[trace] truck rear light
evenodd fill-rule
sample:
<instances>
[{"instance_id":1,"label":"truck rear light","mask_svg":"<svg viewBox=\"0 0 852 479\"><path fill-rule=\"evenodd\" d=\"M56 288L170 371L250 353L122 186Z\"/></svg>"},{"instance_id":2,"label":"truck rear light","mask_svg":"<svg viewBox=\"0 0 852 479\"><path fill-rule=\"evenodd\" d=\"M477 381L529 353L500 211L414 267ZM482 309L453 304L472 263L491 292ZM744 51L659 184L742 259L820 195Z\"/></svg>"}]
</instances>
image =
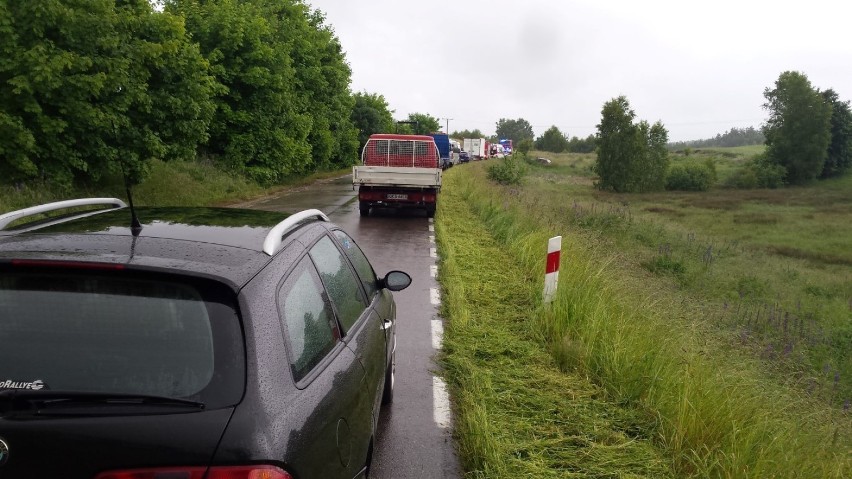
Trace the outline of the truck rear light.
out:
<instances>
[{"instance_id":1,"label":"truck rear light","mask_svg":"<svg viewBox=\"0 0 852 479\"><path fill-rule=\"evenodd\" d=\"M359 201L378 201L383 199L382 193L378 192L366 191L359 191Z\"/></svg>"},{"instance_id":2,"label":"truck rear light","mask_svg":"<svg viewBox=\"0 0 852 479\"><path fill-rule=\"evenodd\" d=\"M233 466L213 467L209 469L205 467L185 467L163 468L140 469L113 471L104 472L97 475L94 479L292 479L291 475L277 467L269 465L254 465L250 466Z\"/></svg>"}]
</instances>

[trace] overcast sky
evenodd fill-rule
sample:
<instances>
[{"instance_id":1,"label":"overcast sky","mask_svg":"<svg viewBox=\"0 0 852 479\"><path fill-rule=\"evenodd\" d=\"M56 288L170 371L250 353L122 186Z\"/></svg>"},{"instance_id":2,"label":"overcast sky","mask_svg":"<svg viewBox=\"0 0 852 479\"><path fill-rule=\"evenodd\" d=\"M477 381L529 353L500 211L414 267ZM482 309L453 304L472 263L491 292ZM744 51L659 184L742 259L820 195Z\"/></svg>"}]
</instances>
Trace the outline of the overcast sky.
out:
<instances>
[{"instance_id":1,"label":"overcast sky","mask_svg":"<svg viewBox=\"0 0 852 479\"><path fill-rule=\"evenodd\" d=\"M537 137L553 124L571 136L586 136L595 132L603 102L625 94L639 119L664 122L672 141L708 138L734 127L760 126L766 118L763 93L786 69L804 72L816 88L832 88L845 100L852 98L852 2L845 0L774 1L756 0L673 1L657 0L442 0L420 1L390 0L305 0L324 12L341 42L352 71L352 90L383 94L398 120L415 111L449 119L449 131L478 128L490 136L499 118L524 118L532 124Z\"/></svg>"}]
</instances>

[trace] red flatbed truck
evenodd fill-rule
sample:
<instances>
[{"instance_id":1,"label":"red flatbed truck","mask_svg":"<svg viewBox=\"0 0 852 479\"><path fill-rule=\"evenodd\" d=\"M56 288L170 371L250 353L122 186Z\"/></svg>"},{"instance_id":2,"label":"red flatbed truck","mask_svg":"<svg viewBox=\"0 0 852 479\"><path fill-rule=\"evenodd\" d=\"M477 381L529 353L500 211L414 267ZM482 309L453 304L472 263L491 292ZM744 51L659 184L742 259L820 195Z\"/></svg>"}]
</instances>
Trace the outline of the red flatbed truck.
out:
<instances>
[{"instance_id":1,"label":"red flatbed truck","mask_svg":"<svg viewBox=\"0 0 852 479\"><path fill-rule=\"evenodd\" d=\"M359 210L361 216L368 216L372 207L420 208L425 210L427 217L434 217L437 203L437 196L441 186L440 154L433 138L425 135L375 134L368 139L362 152L362 164L353 167L353 187L358 186Z\"/></svg>"}]
</instances>

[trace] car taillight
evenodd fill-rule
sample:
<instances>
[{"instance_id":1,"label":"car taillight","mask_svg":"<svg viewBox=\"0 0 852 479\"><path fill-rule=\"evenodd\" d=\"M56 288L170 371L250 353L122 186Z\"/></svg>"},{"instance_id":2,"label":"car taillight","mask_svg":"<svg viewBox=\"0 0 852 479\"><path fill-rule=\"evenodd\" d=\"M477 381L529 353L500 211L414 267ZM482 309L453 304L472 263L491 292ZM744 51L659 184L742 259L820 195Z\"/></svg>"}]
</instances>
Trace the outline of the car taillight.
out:
<instances>
[{"instance_id":1,"label":"car taillight","mask_svg":"<svg viewBox=\"0 0 852 479\"><path fill-rule=\"evenodd\" d=\"M292 479L292 476L281 469L277 467L268 465L258 465L254 466L213 467L211 467L205 479Z\"/></svg>"},{"instance_id":2,"label":"car taillight","mask_svg":"<svg viewBox=\"0 0 852 479\"><path fill-rule=\"evenodd\" d=\"M139 469L103 472L97 475L94 479L292 479L291 475L277 467L269 465L254 465L250 466L234 466L212 467L208 470L204 467L184 467Z\"/></svg>"}]
</instances>

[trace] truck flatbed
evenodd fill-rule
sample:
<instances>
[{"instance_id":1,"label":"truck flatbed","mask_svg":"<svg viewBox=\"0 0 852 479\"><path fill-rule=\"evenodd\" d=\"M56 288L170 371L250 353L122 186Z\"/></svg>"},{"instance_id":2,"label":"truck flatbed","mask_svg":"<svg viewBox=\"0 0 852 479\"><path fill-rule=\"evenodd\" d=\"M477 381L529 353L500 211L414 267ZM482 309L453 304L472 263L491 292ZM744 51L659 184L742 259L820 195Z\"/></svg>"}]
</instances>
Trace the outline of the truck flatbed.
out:
<instances>
[{"instance_id":1,"label":"truck flatbed","mask_svg":"<svg viewBox=\"0 0 852 479\"><path fill-rule=\"evenodd\" d=\"M441 182L441 168L401 167L371 166L359 165L353 167L353 185L389 186L396 187L409 187L440 188Z\"/></svg>"}]
</instances>

